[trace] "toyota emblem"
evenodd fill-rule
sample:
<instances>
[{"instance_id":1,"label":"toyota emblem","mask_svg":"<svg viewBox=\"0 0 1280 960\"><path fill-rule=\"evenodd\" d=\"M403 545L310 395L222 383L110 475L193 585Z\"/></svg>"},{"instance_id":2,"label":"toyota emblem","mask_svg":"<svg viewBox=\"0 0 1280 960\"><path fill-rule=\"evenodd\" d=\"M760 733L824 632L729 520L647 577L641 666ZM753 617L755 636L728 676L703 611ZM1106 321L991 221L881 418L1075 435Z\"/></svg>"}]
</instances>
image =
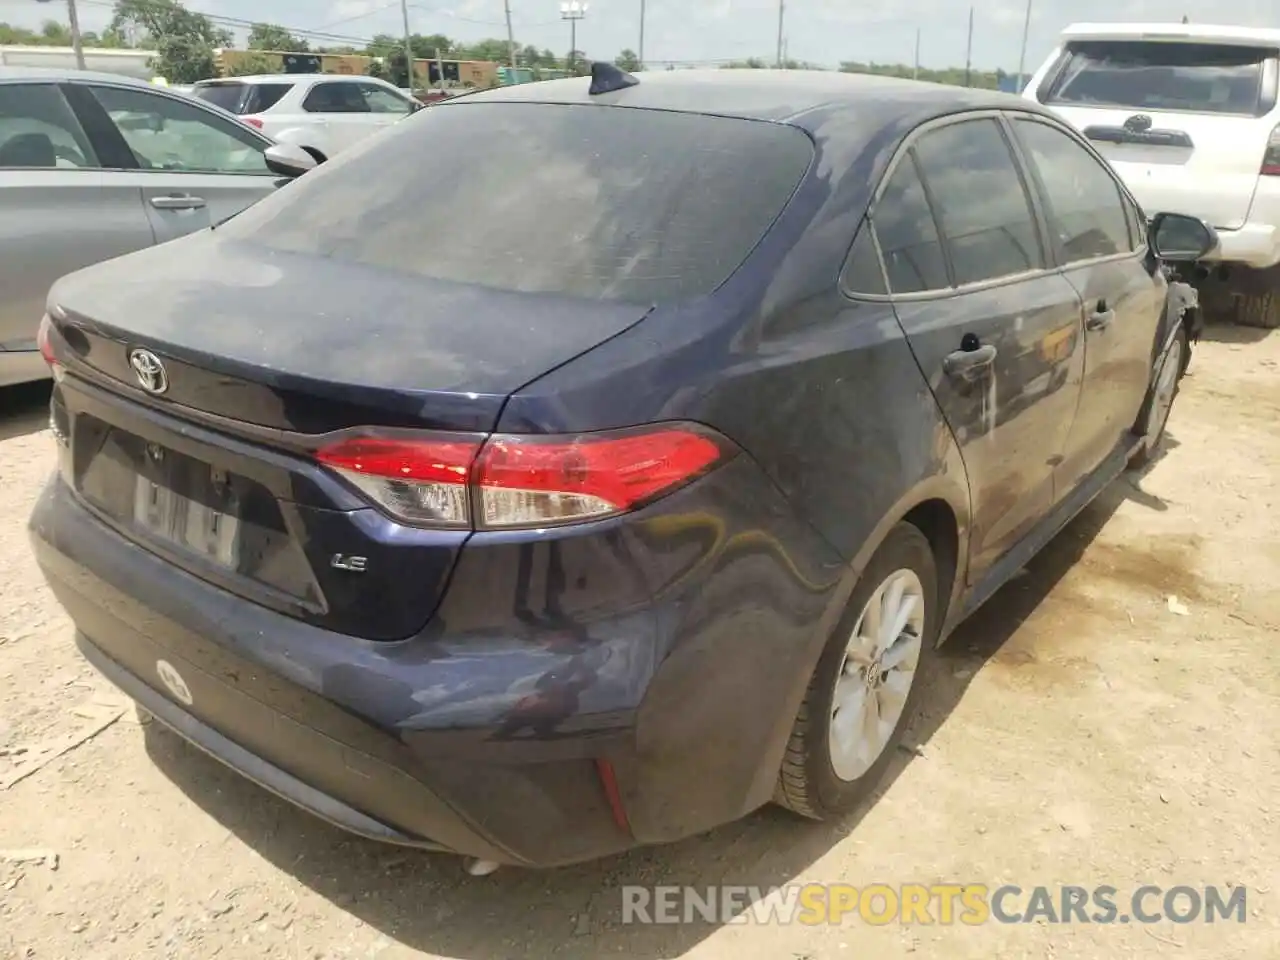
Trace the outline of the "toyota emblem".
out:
<instances>
[{"instance_id":1,"label":"toyota emblem","mask_svg":"<svg viewBox=\"0 0 1280 960\"><path fill-rule=\"evenodd\" d=\"M1148 131L1152 126L1152 117L1141 114L1130 116L1124 123L1124 128L1129 131L1135 133L1142 133Z\"/></svg>"},{"instance_id":2,"label":"toyota emblem","mask_svg":"<svg viewBox=\"0 0 1280 960\"><path fill-rule=\"evenodd\" d=\"M147 392L154 395L163 394L168 388L169 384L166 371L160 359L153 353L145 349L138 348L131 351L128 357L129 363L141 388Z\"/></svg>"}]
</instances>

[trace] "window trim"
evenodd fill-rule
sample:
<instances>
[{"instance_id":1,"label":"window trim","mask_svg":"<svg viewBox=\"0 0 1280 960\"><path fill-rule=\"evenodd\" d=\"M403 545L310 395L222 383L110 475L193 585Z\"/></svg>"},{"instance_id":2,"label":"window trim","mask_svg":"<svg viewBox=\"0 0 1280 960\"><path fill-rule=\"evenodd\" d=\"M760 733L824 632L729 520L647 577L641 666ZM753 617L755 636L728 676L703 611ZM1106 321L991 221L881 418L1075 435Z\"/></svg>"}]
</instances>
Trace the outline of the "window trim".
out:
<instances>
[{"instance_id":1,"label":"window trim","mask_svg":"<svg viewBox=\"0 0 1280 960\"><path fill-rule=\"evenodd\" d=\"M1039 123L1063 134L1083 148L1111 180L1117 191L1117 199L1121 202L1128 231L1130 216L1126 199L1143 218L1147 215L1131 192L1102 156L1087 139L1065 124L1037 112L1027 111L1007 111L1006 121L1010 129L1010 135L1021 154L1022 146L1017 137L1015 124L1021 122ZM1136 225L1140 243L1132 250L1077 260L1067 260L1054 239L1053 231L1048 231L1048 238L1053 257L1059 269L1075 269L1082 266L1099 265L1137 257L1145 259L1149 252L1149 241L1144 222ZM1049 211L1048 192L1032 160L1024 155L1024 162L1045 207L1046 219Z\"/></svg>"},{"instance_id":2,"label":"window trim","mask_svg":"<svg viewBox=\"0 0 1280 960\"><path fill-rule=\"evenodd\" d=\"M68 95L63 82L55 78L48 79L20 78L0 79L0 87L20 87L35 86L52 87L62 99L86 140L94 155L95 165L85 167L2 167L0 171L42 172L75 173L79 172L100 174L109 169L104 162L102 146L77 109L76 105Z\"/></svg>"},{"instance_id":3,"label":"window trim","mask_svg":"<svg viewBox=\"0 0 1280 960\"><path fill-rule=\"evenodd\" d=\"M151 96L191 108L207 117L211 126L226 128L229 135L249 146L259 146L264 151L275 142L234 117L205 104L197 98L177 95L159 88L94 79L75 78L61 82L68 88L65 94L87 132L88 117L96 124L105 123L109 131L105 133L106 139L110 141L114 152L123 151L120 159L129 159L133 163L122 166L104 166L99 169L154 174L251 177L279 177L267 169L260 173L244 171L174 170L159 170L143 166L105 107L94 94L94 88L104 88ZM73 101L72 90L77 91Z\"/></svg>"}]
</instances>

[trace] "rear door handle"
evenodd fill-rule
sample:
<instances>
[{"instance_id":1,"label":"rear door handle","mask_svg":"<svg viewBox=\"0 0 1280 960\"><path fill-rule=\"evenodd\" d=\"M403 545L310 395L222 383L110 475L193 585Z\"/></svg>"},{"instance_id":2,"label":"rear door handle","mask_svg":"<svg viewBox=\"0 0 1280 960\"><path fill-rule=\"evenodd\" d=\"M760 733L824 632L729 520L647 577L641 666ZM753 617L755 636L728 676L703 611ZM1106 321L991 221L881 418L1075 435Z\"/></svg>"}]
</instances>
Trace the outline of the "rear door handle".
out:
<instances>
[{"instance_id":1,"label":"rear door handle","mask_svg":"<svg viewBox=\"0 0 1280 960\"><path fill-rule=\"evenodd\" d=\"M984 376L992 369L997 353L995 345L988 344L969 350L958 350L947 355L943 361L943 369L948 376L968 382L972 382Z\"/></svg>"},{"instance_id":2,"label":"rear door handle","mask_svg":"<svg viewBox=\"0 0 1280 960\"><path fill-rule=\"evenodd\" d=\"M1115 317L1114 309L1109 309L1105 299L1101 299L1096 303L1094 311L1086 318L1086 329L1095 331L1106 329L1113 321Z\"/></svg>"},{"instance_id":3,"label":"rear door handle","mask_svg":"<svg viewBox=\"0 0 1280 960\"><path fill-rule=\"evenodd\" d=\"M189 195L170 195L166 196L154 196L150 198L151 205L157 209L166 210L179 210L200 209L206 207L206 202L203 198Z\"/></svg>"}]
</instances>

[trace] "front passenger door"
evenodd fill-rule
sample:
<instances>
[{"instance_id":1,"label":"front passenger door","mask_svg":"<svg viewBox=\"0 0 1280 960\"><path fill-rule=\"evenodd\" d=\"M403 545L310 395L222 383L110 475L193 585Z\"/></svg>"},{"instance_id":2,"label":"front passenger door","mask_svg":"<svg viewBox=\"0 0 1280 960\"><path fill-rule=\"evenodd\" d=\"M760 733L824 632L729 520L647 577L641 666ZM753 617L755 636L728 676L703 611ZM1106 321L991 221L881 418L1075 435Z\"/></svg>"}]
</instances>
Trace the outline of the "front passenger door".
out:
<instances>
[{"instance_id":1,"label":"front passenger door","mask_svg":"<svg viewBox=\"0 0 1280 960\"><path fill-rule=\"evenodd\" d=\"M98 123L106 123L122 142L134 169L122 175L138 186L157 244L217 224L274 191L279 178L268 169L263 155L269 142L241 124L185 98L129 86L78 83L68 86L79 112Z\"/></svg>"},{"instance_id":2,"label":"front passenger door","mask_svg":"<svg viewBox=\"0 0 1280 960\"><path fill-rule=\"evenodd\" d=\"M1041 118L1019 117L1011 123L1041 193L1056 257L1081 299L1081 327L1085 341L1084 387L1055 483L1056 499L1064 498L1110 457L1122 464L1149 382L1157 335L1165 304L1167 283L1146 251L1145 237L1132 227L1127 201L1115 176L1070 133Z\"/></svg>"}]
</instances>

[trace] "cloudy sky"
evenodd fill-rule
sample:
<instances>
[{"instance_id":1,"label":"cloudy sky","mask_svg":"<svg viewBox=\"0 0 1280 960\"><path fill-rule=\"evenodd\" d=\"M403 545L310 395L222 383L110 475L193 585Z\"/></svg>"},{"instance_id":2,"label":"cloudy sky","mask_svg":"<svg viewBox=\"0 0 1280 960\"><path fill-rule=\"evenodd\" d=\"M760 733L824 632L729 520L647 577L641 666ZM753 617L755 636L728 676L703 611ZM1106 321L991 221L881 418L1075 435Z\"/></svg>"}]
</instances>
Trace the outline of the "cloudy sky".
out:
<instances>
[{"instance_id":1,"label":"cloudy sky","mask_svg":"<svg viewBox=\"0 0 1280 960\"><path fill-rule=\"evenodd\" d=\"M938 67L964 64L969 0L786 0L785 32L789 57L833 65L844 59L911 63L917 27L921 32L921 65ZM647 0L645 61L706 62L774 55L777 31L778 0ZM290 27L331 32L359 40L380 32L401 33L400 0L185 0L191 9L230 18L265 19ZM1200 6L1162 0L1034 0L1027 58L1028 72L1047 54L1058 31L1069 22L1087 20L1148 19L1203 19ZM412 32L442 33L465 41L505 35L502 0L409 0ZM1027 0L974 0L974 67L1016 69ZM639 48L640 0L591 0L587 17L578 24L578 46L590 55L613 57L624 47ZM559 0L510 0L516 40L563 52L569 45L569 27L559 19ZM0 0L0 20L32 26L51 16L66 17L63 1ZM1278 25L1280 0L1236 0L1230 20L1257 25ZM111 0L77 0L85 29L98 28L111 16Z\"/></svg>"}]
</instances>

